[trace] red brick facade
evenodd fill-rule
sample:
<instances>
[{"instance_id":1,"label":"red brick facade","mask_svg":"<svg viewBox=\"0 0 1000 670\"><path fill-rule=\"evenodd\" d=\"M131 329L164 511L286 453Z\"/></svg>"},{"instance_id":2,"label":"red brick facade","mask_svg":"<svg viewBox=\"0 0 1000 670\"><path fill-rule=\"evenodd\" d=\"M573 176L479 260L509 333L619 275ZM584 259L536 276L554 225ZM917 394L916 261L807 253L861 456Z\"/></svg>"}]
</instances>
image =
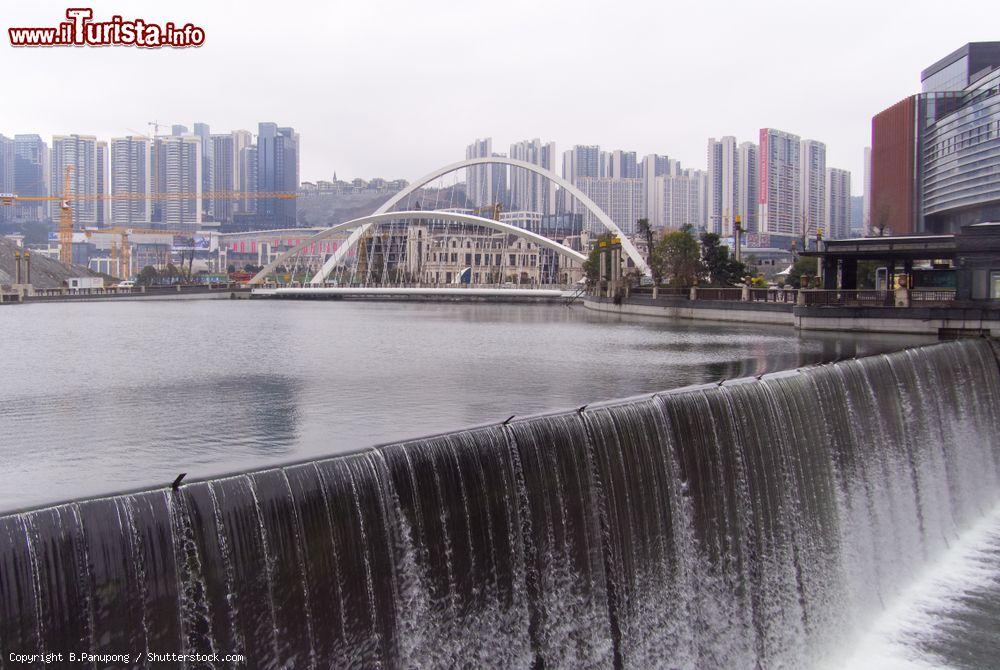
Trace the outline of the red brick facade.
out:
<instances>
[{"instance_id":1,"label":"red brick facade","mask_svg":"<svg viewBox=\"0 0 1000 670\"><path fill-rule=\"evenodd\" d=\"M916 206L916 96L910 96L874 116L872 120L871 181L871 226L873 230L887 225L895 235L916 233Z\"/></svg>"}]
</instances>

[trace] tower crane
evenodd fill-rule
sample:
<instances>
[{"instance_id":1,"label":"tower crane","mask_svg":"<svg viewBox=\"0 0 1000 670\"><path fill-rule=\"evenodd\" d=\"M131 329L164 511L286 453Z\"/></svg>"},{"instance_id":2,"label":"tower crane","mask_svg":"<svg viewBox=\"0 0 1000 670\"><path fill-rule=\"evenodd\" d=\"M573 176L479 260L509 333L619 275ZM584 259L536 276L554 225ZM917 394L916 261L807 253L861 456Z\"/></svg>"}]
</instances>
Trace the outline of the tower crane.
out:
<instances>
[{"instance_id":1,"label":"tower crane","mask_svg":"<svg viewBox=\"0 0 1000 670\"><path fill-rule=\"evenodd\" d=\"M73 223L74 217L72 203L88 201L139 200L190 200L198 198L225 199L294 199L297 195L293 192L268 192L216 191L199 193L183 192L129 192L110 194L84 194L71 192L71 175L74 165L67 165L64 174L62 195L54 196L20 196L15 193L0 195L0 204L10 206L20 202L58 202L60 207L59 227L58 232L60 247L60 262L71 264L73 259L72 248ZM100 228L93 232L101 232Z\"/></svg>"},{"instance_id":2,"label":"tower crane","mask_svg":"<svg viewBox=\"0 0 1000 670\"><path fill-rule=\"evenodd\" d=\"M86 229L82 232L87 237L104 234L116 236L117 238L111 245L111 255L118 268L119 276L126 280L131 274L131 254L132 248L131 235L158 235L181 236L190 234L184 231L148 229L120 226L107 228L97 229Z\"/></svg>"}]
</instances>

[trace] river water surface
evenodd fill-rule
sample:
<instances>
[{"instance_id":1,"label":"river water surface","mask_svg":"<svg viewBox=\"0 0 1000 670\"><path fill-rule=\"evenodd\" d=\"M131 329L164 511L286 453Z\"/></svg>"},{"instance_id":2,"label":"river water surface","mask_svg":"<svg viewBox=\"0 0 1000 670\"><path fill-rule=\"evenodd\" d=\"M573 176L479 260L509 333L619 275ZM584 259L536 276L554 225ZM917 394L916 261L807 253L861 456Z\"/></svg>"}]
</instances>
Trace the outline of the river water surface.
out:
<instances>
[{"instance_id":1,"label":"river water surface","mask_svg":"<svg viewBox=\"0 0 1000 670\"><path fill-rule=\"evenodd\" d=\"M182 471L195 478L359 449L376 444L604 400L892 350L929 342L923 337L799 333L790 328L717 324L598 314L578 306L536 305L186 300L28 305L0 309L0 422L4 483L0 490L0 511L167 483Z\"/></svg>"}]
</instances>

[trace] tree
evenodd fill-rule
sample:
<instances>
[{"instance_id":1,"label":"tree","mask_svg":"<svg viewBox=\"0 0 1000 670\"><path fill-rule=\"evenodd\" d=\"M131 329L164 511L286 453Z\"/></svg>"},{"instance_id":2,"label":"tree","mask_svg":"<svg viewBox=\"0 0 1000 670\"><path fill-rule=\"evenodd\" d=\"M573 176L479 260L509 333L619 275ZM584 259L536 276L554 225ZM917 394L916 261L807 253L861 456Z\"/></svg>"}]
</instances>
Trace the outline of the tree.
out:
<instances>
[{"instance_id":1,"label":"tree","mask_svg":"<svg viewBox=\"0 0 1000 670\"><path fill-rule=\"evenodd\" d=\"M878 261L864 260L857 262L857 288L864 289L872 289L876 288L877 280L877 269L884 266L884 261Z\"/></svg>"},{"instance_id":2,"label":"tree","mask_svg":"<svg viewBox=\"0 0 1000 670\"><path fill-rule=\"evenodd\" d=\"M876 204L871 213L871 221L869 224L868 234L872 237L881 237L885 235L889 232L889 223L892 219L892 208L888 203L883 200L879 200L878 204Z\"/></svg>"},{"instance_id":3,"label":"tree","mask_svg":"<svg viewBox=\"0 0 1000 670\"><path fill-rule=\"evenodd\" d=\"M236 268L234 264L231 263L227 265L227 273L231 274L236 272Z\"/></svg>"},{"instance_id":4,"label":"tree","mask_svg":"<svg viewBox=\"0 0 1000 670\"><path fill-rule=\"evenodd\" d=\"M642 218L637 220L637 232L642 235L646 242L646 262L651 271L653 283L658 284L660 280L658 269L654 265L653 261L654 251L653 232L648 219Z\"/></svg>"},{"instance_id":5,"label":"tree","mask_svg":"<svg viewBox=\"0 0 1000 670\"><path fill-rule=\"evenodd\" d=\"M720 237L717 233L706 232L701 234L700 238L702 247L702 259L710 284L717 286L732 286L744 282L749 274L745 264L730 256L728 246L722 245Z\"/></svg>"},{"instance_id":6,"label":"tree","mask_svg":"<svg viewBox=\"0 0 1000 670\"><path fill-rule=\"evenodd\" d=\"M158 275L157 270L152 266L146 264L141 270L138 276L138 284L141 286L149 286L153 284Z\"/></svg>"},{"instance_id":7,"label":"tree","mask_svg":"<svg viewBox=\"0 0 1000 670\"><path fill-rule=\"evenodd\" d=\"M593 287L597 285L600 275L600 268L601 256L599 244L602 238L599 238L594 246L589 253L588 258L583 262L582 267L587 287Z\"/></svg>"},{"instance_id":8,"label":"tree","mask_svg":"<svg viewBox=\"0 0 1000 670\"><path fill-rule=\"evenodd\" d=\"M812 278L816 276L817 266L817 262L815 258L799 256L794 263L788 277L788 283L791 287L796 288L800 286L801 277Z\"/></svg>"},{"instance_id":9,"label":"tree","mask_svg":"<svg viewBox=\"0 0 1000 670\"><path fill-rule=\"evenodd\" d=\"M686 225L680 229L670 232L661 237L655 246L655 250L651 258L651 266L655 266L660 277L666 278L671 286L678 287L684 287L696 285L704 270L700 255L698 242L692 231L692 226Z\"/></svg>"}]
</instances>

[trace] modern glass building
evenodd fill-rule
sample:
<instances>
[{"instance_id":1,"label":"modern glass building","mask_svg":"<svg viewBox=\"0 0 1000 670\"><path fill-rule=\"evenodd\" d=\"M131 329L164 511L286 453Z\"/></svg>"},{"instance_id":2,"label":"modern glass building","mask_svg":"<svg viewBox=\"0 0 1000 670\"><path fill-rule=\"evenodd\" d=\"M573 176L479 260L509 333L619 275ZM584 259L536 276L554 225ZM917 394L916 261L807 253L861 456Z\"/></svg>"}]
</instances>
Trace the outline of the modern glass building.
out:
<instances>
[{"instance_id":1,"label":"modern glass building","mask_svg":"<svg viewBox=\"0 0 1000 670\"><path fill-rule=\"evenodd\" d=\"M919 187L922 206L923 230L935 233L957 232L961 225L1000 220L1000 61L993 68L968 85L962 92L951 98L953 108L937 118L925 120L920 145L922 155ZM924 103L923 108L932 106Z\"/></svg>"},{"instance_id":2,"label":"modern glass building","mask_svg":"<svg viewBox=\"0 0 1000 670\"><path fill-rule=\"evenodd\" d=\"M872 121L872 183L870 220L872 228L895 234L929 233L940 234L957 232L963 225L1000 220L1000 42L968 43L922 72L922 92L908 98L876 115Z\"/></svg>"}]
</instances>

